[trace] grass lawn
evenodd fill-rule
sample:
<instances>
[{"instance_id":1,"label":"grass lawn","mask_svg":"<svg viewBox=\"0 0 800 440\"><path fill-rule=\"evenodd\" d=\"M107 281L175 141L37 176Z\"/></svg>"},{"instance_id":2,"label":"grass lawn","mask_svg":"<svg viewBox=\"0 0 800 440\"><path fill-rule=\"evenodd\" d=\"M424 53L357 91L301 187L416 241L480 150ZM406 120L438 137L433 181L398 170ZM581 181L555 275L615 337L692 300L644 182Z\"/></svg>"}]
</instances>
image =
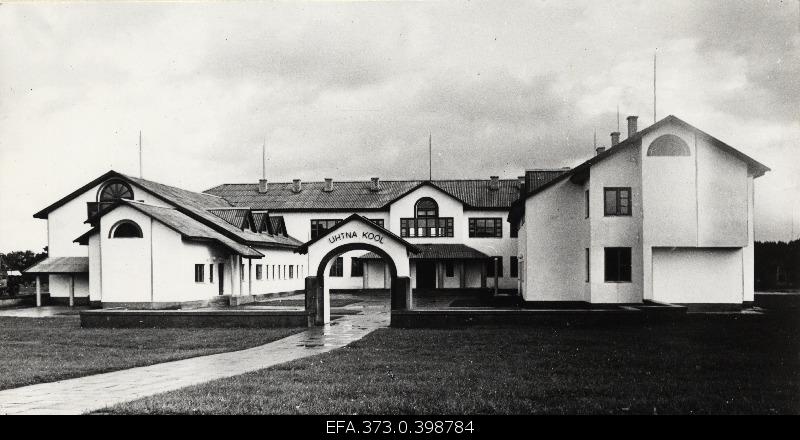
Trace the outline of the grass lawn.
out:
<instances>
[{"instance_id":1,"label":"grass lawn","mask_svg":"<svg viewBox=\"0 0 800 440\"><path fill-rule=\"evenodd\" d=\"M111 408L112 413L326 413L341 414L400 413L404 414L549 413L647 413L800 413L800 343L797 320L771 321L757 317L697 317L682 322L593 328L574 326L518 328L424 329L382 329L345 348L263 370L134 401Z\"/></svg>"},{"instance_id":2,"label":"grass lawn","mask_svg":"<svg viewBox=\"0 0 800 440\"><path fill-rule=\"evenodd\" d=\"M47 382L203 355L243 349L273 341L305 329L217 329L213 328L191 329L80 329L78 316L54 318L30 318L0 317L0 390L38 383Z\"/></svg>"}]
</instances>

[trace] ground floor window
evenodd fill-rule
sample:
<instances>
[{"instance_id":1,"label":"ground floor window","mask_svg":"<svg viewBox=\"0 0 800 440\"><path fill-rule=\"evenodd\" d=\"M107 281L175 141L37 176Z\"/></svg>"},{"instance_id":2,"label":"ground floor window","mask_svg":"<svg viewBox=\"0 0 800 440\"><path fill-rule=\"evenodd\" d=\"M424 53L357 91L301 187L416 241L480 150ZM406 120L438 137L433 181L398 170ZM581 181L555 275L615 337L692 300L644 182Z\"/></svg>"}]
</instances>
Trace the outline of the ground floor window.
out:
<instances>
[{"instance_id":1,"label":"ground floor window","mask_svg":"<svg viewBox=\"0 0 800 440\"><path fill-rule=\"evenodd\" d=\"M195 268L194 273L195 282L204 282L204 264L195 264Z\"/></svg>"},{"instance_id":2,"label":"ground floor window","mask_svg":"<svg viewBox=\"0 0 800 440\"><path fill-rule=\"evenodd\" d=\"M620 248L605 248L605 282L631 282L631 248Z\"/></svg>"},{"instance_id":3,"label":"ground floor window","mask_svg":"<svg viewBox=\"0 0 800 440\"><path fill-rule=\"evenodd\" d=\"M590 249L586 247L585 252L585 280L586 282L590 282Z\"/></svg>"},{"instance_id":4,"label":"ground floor window","mask_svg":"<svg viewBox=\"0 0 800 440\"><path fill-rule=\"evenodd\" d=\"M362 260L358 258L352 258L351 261L351 277L363 277L363 260Z\"/></svg>"},{"instance_id":5,"label":"ground floor window","mask_svg":"<svg viewBox=\"0 0 800 440\"><path fill-rule=\"evenodd\" d=\"M261 264L257 264L256 267L256 278L257 280L261 280L263 276L262 270L262 266Z\"/></svg>"},{"instance_id":6,"label":"ground floor window","mask_svg":"<svg viewBox=\"0 0 800 440\"><path fill-rule=\"evenodd\" d=\"M208 265L209 267L209 282L213 283L214 281L214 267L213 263Z\"/></svg>"},{"instance_id":7,"label":"ground floor window","mask_svg":"<svg viewBox=\"0 0 800 440\"><path fill-rule=\"evenodd\" d=\"M493 257L487 260L487 268L486 272L488 277L495 277L495 259L497 262L497 277L503 277L503 258L498 256L499 257Z\"/></svg>"},{"instance_id":8,"label":"ground floor window","mask_svg":"<svg viewBox=\"0 0 800 440\"><path fill-rule=\"evenodd\" d=\"M516 256L511 256L510 259L510 277L514 278L518 277L519 266L518 257Z\"/></svg>"},{"instance_id":9,"label":"ground floor window","mask_svg":"<svg viewBox=\"0 0 800 440\"><path fill-rule=\"evenodd\" d=\"M240 264L240 277L241 281L244 281L245 279L245 266L244 264Z\"/></svg>"},{"instance_id":10,"label":"ground floor window","mask_svg":"<svg viewBox=\"0 0 800 440\"><path fill-rule=\"evenodd\" d=\"M290 265L289 268L289 279L293 279L294 277L294 265Z\"/></svg>"},{"instance_id":11,"label":"ground floor window","mask_svg":"<svg viewBox=\"0 0 800 440\"><path fill-rule=\"evenodd\" d=\"M343 257L338 257L331 263L331 267L329 272L329 276L334 277L343 277Z\"/></svg>"},{"instance_id":12,"label":"ground floor window","mask_svg":"<svg viewBox=\"0 0 800 440\"><path fill-rule=\"evenodd\" d=\"M449 261L445 262L445 273L446 277L453 277L454 275L454 264L452 261Z\"/></svg>"}]
</instances>

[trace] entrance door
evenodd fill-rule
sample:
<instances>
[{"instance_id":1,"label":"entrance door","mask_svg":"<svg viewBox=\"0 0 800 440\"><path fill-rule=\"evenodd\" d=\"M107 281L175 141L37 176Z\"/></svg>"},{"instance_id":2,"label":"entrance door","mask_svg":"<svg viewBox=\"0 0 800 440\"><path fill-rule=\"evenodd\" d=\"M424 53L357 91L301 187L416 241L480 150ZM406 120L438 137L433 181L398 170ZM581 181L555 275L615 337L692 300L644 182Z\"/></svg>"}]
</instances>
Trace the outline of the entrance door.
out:
<instances>
[{"instance_id":1,"label":"entrance door","mask_svg":"<svg viewBox=\"0 0 800 440\"><path fill-rule=\"evenodd\" d=\"M434 289L436 286L436 269L434 261L416 261L416 287L419 289Z\"/></svg>"},{"instance_id":2,"label":"entrance door","mask_svg":"<svg viewBox=\"0 0 800 440\"><path fill-rule=\"evenodd\" d=\"M224 291L224 264L219 262L218 267L218 271L219 291L219 295L223 295Z\"/></svg>"}]
</instances>

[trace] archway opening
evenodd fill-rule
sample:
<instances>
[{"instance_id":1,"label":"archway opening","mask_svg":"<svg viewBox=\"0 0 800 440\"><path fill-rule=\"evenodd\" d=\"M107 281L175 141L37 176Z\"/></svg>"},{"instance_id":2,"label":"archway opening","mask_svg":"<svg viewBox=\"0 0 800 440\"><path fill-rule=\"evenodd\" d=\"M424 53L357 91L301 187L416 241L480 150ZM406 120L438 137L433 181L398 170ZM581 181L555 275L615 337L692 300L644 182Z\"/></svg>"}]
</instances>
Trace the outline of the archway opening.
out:
<instances>
[{"instance_id":1,"label":"archway opening","mask_svg":"<svg viewBox=\"0 0 800 440\"><path fill-rule=\"evenodd\" d=\"M386 267L387 279L384 293L363 291L358 294L363 296L363 313L385 314L388 320L390 310L409 308L410 280L406 277L398 277L396 263L388 253L379 247L363 243L351 243L339 246L331 250L321 259L317 268L315 277L307 277L306 282L306 310L313 314L313 324L320 325L331 322L331 310L338 304L332 302L331 286L335 284L331 280L331 271L337 274L341 268L337 266L337 258L346 253L353 251L371 252L380 257L380 260L376 259L370 261L383 263ZM337 293L334 298L340 297Z\"/></svg>"}]
</instances>

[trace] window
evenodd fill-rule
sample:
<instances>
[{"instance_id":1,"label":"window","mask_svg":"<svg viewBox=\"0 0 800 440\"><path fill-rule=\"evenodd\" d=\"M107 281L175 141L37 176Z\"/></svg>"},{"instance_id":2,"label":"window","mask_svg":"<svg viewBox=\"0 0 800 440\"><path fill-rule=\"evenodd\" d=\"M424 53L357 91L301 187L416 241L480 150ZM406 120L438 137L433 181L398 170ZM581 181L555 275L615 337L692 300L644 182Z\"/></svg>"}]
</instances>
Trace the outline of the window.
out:
<instances>
[{"instance_id":1,"label":"window","mask_svg":"<svg viewBox=\"0 0 800 440\"><path fill-rule=\"evenodd\" d=\"M265 264L264 267L264 271L265 277L268 281L270 279L269 268L270 266Z\"/></svg>"},{"instance_id":2,"label":"window","mask_svg":"<svg viewBox=\"0 0 800 440\"><path fill-rule=\"evenodd\" d=\"M446 277L453 277L454 275L454 263L451 261L446 261L445 264L445 273Z\"/></svg>"},{"instance_id":3,"label":"window","mask_svg":"<svg viewBox=\"0 0 800 440\"><path fill-rule=\"evenodd\" d=\"M245 279L245 266L246 265L242 264L240 266L240 275L241 281L244 281Z\"/></svg>"},{"instance_id":4,"label":"window","mask_svg":"<svg viewBox=\"0 0 800 440\"><path fill-rule=\"evenodd\" d=\"M294 265L290 265L289 268L289 279L294 279Z\"/></svg>"},{"instance_id":5,"label":"window","mask_svg":"<svg viewBox=\"0 0 800 440\"><path fill-rule=\"evenodd\" d=\"M335 219L311 219L311 240L315 239L322 235L329 229L333 228L341 220Z\"/></svg>"},{"instance_id":6,"label":"window","mask_svg":"<svg viewBox=\"0 0 800 440\"><path fill-rule=\"evenodd\" d=\"M384 220L382 219L369 219L369 221L382 228L384 227Z\"/></svg>"},{"instance_id":7,"label":"window","mask_svg":"<svg viewBox=\"0 0 800 440\"><path fill-rule=\"evenodd\" d=\"M630 190L629 186L624 188L604 188L604 194L605 216L631 216L631 209Z\"/></svg>"},{"instance_id":8,"label":"window","mask_svg":"<svg viewBox=\"0 0 800 440\"><path fill-rule=\"evenodd\" d=\"M363 260L362 260L358 258L352 258L351 261L351 277L362 277L363 275Z\"/></svg>"},{"instance_id":9,"label":"window","mask_svg":"<svg viewBox=\"0 0 800 440\"><path fill-rule=\"evenodd\" d=\"M502 237L502 218L469 218L469 237L475 238L486 237L498 238Z\"/></svg>"},{"instance_id":10,"label":"window","mask_svg":"<svg viewBox=\"0 0 800 440\"><path fill-rule=\"evenodd\" d=\"M590 282L590 249L586 247L585 252L585 280L586 282Z\"/></svg>"},{"instance_id":11,"label":"window","mask_svg":"<svg viewBox=\"0 0 800 440\"><path fill-rule=\"evenodd\" d=\"M212 283L214 282L214 264L212 263L213 264L209 264L209 282Z\"/></svg>"},{"instance_id":12,"label":"window","mask_svg":"<svg viewBox=\"0 0 800 440\"><path fill-rule=\"evenodd\" d=\"M415 207L415 218L434 218L438 217L438 205L433 199L429 198L421 198L416 202Z\"/></svg>"},{"instance_id":13,"label":"window","mask_svg":"<svg viewBox=\"0 0 800 440\"><path fill-rule=\"evenodd\" d=\"M400 224L401 237L453 237L454 232L453 227L453 218L402 218Z\"/></svg>"},{"instance_id":14,"label":"window","mask_svg":"<svg viewBox=\"0 0 800 440\"><path fill-rule=\"evenodd\" d=\"M201 283L204 282L204 264L195 264L194 268L195 268L194 272L195 282Z\"/></svg>"},{"instance_id":15,"label":"window","mask_svg":"<svg viewBox=\"0 0 800 440\"><path fill-rule=\"evenodd\" d=\"M330 270L329 272L329 276L334 277L343 277L343 257L336 257L331 264Z\"/></svg>"},{"instance_id":16,"label":"window","mask_svg":"<svg viewBox=\"0 0 800 440\"><path fill-rule=\"evenodd\" d=\"M511 256L510 259L510 277L514 278L518 277L519 266L518 257L516 256Z\"/></svg>"},{"instance_id":17,"label":"window","mask_svg":"<svg viewBox=\"0 0 800 440\"><path fill-rule=\"evenodd\" d=\"M274 279L278 279L276 278L275 269L275 265L270 266L272 267L272 278Z\"/></svg>"},{"instance_id":18,"label":"window","mask_svg":"<svg viewBox=\"0 0 800 440\"><path fill-rule=\"evenodd\" d=\"M104 203L108 203L116 201L120 199L124 199L133 200L133 192L131 188L127 183L120 181L111 181L102 188L98 196L98 202Z\"/></svg>"},{"instance_id":19,"label":"window","mask_svg":"<svg viewBox=\"0 0 800 440\"><path fill-rule=\"evenodd\" d=\"M143 236L142 231L138 224L130 220L123 220L116 223L111 229L110 233L109 238L142 238Z\"/></svg>"},{"instance_id":20,"label":"window","mask_svg":"<svg viewBox=\"0 0 800 440\"><path fill-rule=\"evenodd\" d=\"M284 279L288 279L287 265L283 265L282 275Z\"/></svg>"},{"instance_id":21,"label":"window","mask_svg":"<svg viewBox=\"0 0 800 440\"><path fill-rule=\"evenodd\" d=\"M686 142L679 137L671 134L665 134L655 139L648 148L647 152L647 156L690 156L691 154L690 149Z\"/></svg>"},{"instance_id":22,"label":"window","mask_svg":"<svg viewBox=\"0 0 800 440\"><path fill-rule=\"evenodd\" d=\"M631 282L631 248L605 248L605 282Z\"/></svg>"},{"instance_id":23,"label":"window","mask_svg":"<svg viewBox=\"0 0 800 440\"><path fill-rule=\"evenodd\" d=\"M503 277L503 258L498 256L499 257L493 257L486 261L487 267L487 277L491 278L495 277L495 273L494 269L495 265L495 261L497 261L497 277Z\"/></svg>"},{"instance_id":24,"label":"window","mask_svg":"<svg viewBox=\"0 0 800 440\"><path fill-rule=\"evenodd\" d=\"M585 192L585 218L589 218L590 216L590 193L588 189Z\"/></svg>"},{"instance_id":25,"label":"window","mask_svg":"<svg viewBox=\"0 0 800 440\"><path fill-rule=\"evenodd\" d=\"M258 264L255 266L256 270L256 280L262 280L263 275L262 270L262 265L260 264Z\"/></svg>"}]
</instances>

